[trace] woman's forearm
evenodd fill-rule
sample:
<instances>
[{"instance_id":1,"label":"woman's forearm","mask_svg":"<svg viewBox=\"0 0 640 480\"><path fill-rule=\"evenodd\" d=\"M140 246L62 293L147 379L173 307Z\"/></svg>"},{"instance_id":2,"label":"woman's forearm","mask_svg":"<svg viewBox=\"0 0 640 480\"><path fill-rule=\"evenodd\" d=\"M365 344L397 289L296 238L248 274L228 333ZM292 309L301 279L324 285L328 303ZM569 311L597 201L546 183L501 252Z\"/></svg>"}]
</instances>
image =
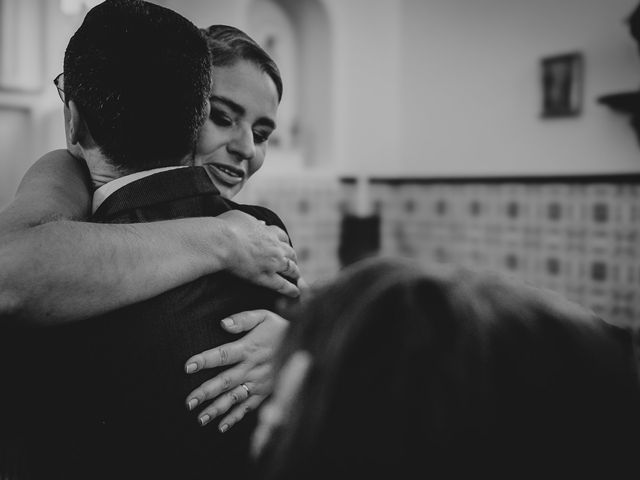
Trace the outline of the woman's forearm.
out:
<instances>
[{"instance_id":1,"label":"woman's forearm","mask_svg":"<svg viewBox=\"0 0 640 480\"><path fill-rule=\"evenodd\" d=\"M85 318L147 298L194 279L204 274L224 268L223 261L227 256L228 232L218 219L191 219L135 225L118 225L94 224L73 220L86 218L90 215L91 197L86 166L63 149L45 154L28 170L21 182L13 202L0 213L0 318L21 320L26 323L43 324L70 321Z\"/></svg>"},{"instance_id":2,"label":"woman's forearm","mask_svg":"<svg viewBox=\"0 0 640 480\"><path fill-rule=\"evenodd\" d=\"M225 240L221 222L214 218L204 218L131 225L108 225L59 220L19 230L0 236L0 317L17 320L32 324L51 324L82 319L146 299L211 272L225 269Z\"/></svg>"},{"instance_id":3,"label":"woman's forearm","mask_svg":"<svg viewBox=\"0 0 640 480\"><path fill-rule=\"evenodd\" d=\"M235 210L219 217L193 218L138 224L100 224L77 221L89 217L91 203L86 166L65 151L54 151L44 156L31 167L23 179L13 202L0 213L0 319L40 325L72 321L86 318L147 299L207 274L225 270L244 279L291 296L297 295L298 288L277 273L293 267L296 278L295 254L285 233L275 227L268 227L254 218Z\"/></svg>"}]
</instances>

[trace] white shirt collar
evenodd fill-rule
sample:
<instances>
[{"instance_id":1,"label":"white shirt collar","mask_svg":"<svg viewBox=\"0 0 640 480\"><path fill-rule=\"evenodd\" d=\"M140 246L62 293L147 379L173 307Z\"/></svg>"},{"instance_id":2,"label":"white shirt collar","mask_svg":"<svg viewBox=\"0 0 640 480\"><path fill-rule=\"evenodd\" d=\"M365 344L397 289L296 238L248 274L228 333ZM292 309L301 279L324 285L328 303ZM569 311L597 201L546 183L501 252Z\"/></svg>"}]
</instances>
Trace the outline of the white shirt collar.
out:
<instances>
[{"instance_id":1,"label":"white shirt collar","mask_svg":"<svg viewBox=\"0 0 640 480\"><path fill-rule=\"evenodd\" d=\"M95 213L102 203L111 195L124 186L135 181L154 174L178 168L183 168L186 166L172 166L170 167L164 167L142 171L120 177L104 184L95 191L93 195L92 213Z\"/></svg>"}]
</instances>

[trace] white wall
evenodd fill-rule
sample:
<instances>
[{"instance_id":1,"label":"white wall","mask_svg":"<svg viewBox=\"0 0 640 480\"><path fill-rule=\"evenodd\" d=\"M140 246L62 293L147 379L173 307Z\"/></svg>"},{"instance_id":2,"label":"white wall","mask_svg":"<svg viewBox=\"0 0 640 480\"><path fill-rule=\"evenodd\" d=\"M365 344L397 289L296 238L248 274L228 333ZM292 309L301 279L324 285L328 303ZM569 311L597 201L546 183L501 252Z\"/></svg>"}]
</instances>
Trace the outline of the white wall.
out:
<instances>
[{"instance_id":1,"label":"white wall","mask_svg":"<svg viewBox=\"0 0 640 480\"><path fill-rule=\"evenodd\" d=\"M323 0L330 17L334 48L334 155L323 164L347 175L433 176L619 173L640 171L640 148L626 116L616 113L596 102L598 95L640 89L640 56L624 22L638 2L629 0ZM584 53L585 67L582 115L574 118L541 119L540 61L542 57L575 51Z\"/></svg>"},{"instance_id":2,"label":"white wall","mask_svg":"<svg viewBox=\"0 0 640 480\"><path fill-rule=\"evenodd\" d=\"M401 73L399 51L401 36L400 27L401 0L324 0L329 12L333 35L334 81L335 97L333 101L335 115L333 121L335 145L335 158L328 161L331 166L346 174L359 173L390 166L403 156L399 149L399 130L402 126L401 122L399 81Z\"/></svg>"},{"instance_id":3,"label":"white wall","mask_svg":"<svg viewBox=\"0 0 640 480\"><path fill-rule=\"evenodd\" d=\"M21 162L15 160L23 158L23 147L28 144L28 139L26 133L31 127L28 112L23 109L0 109L0 173L0 207L9 203L13 197L19 180L24 172L20 168Z\"/></svg>"},{"instance_id":4,"label":"white wall","mask_svg":"<svg viewBox=\"0 0 640 480\"><path fill-rule=\"evenodd\" d=\"M638 2L628 0L319 0L327 11L331 36L331 99L325 99L331 113L330 129L313 140L330 144L318 164L326 170L344 174L397 176L592 173L640 172L640 149L626 117L596 103L598 95L640 88L640 56L624 22ZM64 146L61 110L51 79L61 70L64 48L83 16L63 16L55 0L29 0L39 2L44 13L42 91L23 93L0 91L0 209L13 194L24 171L38 157L50 149ZM579 118L547 120L540 119L539 60L545 56L576 50L584 53L586 66L583 114ZM255 0L157 0L161 4L175 9L201 26L223 22L247 29L248 10Z\"/></svg>"},{"instance_id":5,"label":"white wall","mask_svg":"<svg viewBox=\"0 0 640 480\"><path fill-rule=\"evenodd\" d=\"M191 20L197 26L203 28L207 27L213 24L225 24L232 25L244 30L247 26L248 18L246 11L251 0L152 0L152 3L159 4L172 9Z\"/></svg>"},{"instance_id":6,"label":"white wall","mask_svg":"<svg viewBox=\"0 0 640 480\"><path fill-rule=\"evenodd\" d=\"M39 68L32 67L27 60L24 68L17 76L21 81L8 90L0 89L0 208L4 207L13 197L20 180L28 168L36 159L47 151L65 146L62 105L52 81L55 76L62 71L64 54L68 40L83 19L83 13L71 16L63 15L58 6L58 2L51 0L28 0L30 16L20 18L21 28L27 30L28 36L22 29L14 40L0 44L0 55L11 57L29 59L38 52ZM13 7L23 6L23 0L0 0L3 4L14 3ZM0 19L3 23L15 21L10 16Z\"/></svg>"},{"instance_id":7,"label":"white wall","mask_svg":"<svg viewBox=\"0 0 640 480\"><path fill-rule=\"evenodd\" d=\"M595 102L599 95L625 90L636 90L640 85L640 69L637 50L624 22L637 2L632 0L421 0L403 0L402 29L401 132L398 163L393 166L382 160L376 163L376 170L394 172L403 175L516 174L640 172L640 151L626 116L614 113ZM540 118L540 88L538 64L541 57L577 50L585 55L585 89L583 114L577 118L546 120Z\"/></svg>"}]
</instances>

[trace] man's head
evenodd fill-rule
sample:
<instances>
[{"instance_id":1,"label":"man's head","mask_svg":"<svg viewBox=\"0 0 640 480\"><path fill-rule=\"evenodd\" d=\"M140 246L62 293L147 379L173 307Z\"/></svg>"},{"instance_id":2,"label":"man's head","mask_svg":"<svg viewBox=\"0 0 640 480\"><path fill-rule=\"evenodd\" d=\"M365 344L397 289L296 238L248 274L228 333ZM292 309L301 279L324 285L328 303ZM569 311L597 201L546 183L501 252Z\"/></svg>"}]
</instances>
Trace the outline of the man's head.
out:
<instances>
[{"instance_id":1,"label":"man's head","mask_svg":"<svg viewBox=\"0 0 640 480\"><path fill-rule=\"evenodd\" d=\"M177 164L193 150L199 128L208 114L208 98L211 81L210 63L207 44L195 25L174 11L140 0L107 0L88 12L82 24L70 40L66 50L64 62L64 83L65 103L69 108L66 117L72 127L68 133L69 142L86 148L92 141L109 163L123 173ZM74 115L82 120L73 122Z\"/></svg>"}]
</instances>

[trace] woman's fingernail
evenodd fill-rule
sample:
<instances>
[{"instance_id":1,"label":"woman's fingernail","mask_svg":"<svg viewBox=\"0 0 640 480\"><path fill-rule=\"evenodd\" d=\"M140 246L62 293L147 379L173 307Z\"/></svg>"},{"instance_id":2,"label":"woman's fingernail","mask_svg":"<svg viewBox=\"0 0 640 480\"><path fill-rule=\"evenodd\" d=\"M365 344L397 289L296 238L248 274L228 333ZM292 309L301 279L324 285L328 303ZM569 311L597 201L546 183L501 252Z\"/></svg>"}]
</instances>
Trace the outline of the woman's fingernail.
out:
<instances>
[{"instance_id":1,"label":"woman's fingernail","mask_svg":"<svg viewBox=\"0 0 640 480\"><path fill-rule=\"evenodd\" d=\"M222 424L219 429L221 433L222 433L226 432L229 428L229 425L227 424Z\"/></svg>"},{"instance_id":2,"label":"woman's fingernail","mask_svg":"<svg viewBox=\"0 0 640 480\"><path fill-rule=\"evenodd\" d=\"M202 426L206 425L210 420L212 418L208 415L206 414L199 417L199 421L201 425Z\"/></svg>"},{"instance_id":3,"label":"woman's fingernail","mask_svg":"<svg viewBox=\"0 0 640 480\"><path fill-rule=\"evenodd\" d=\"M194 398L193 398L188 401L188 406L189 410L193 410L198 404L198 399Z\"/></svg>"},{"instance_id":4,"label":"woman's fingernail","mask_svg":"<svg viewBox=\"0 0 640 480\"><path fill-rule=\"evenodd\" d=\"M230 328L234 326L234 322L233 319L229 318L226 318L222 320L221 321L225 327Z\"/></svg>"},{"instance_id":5,"label":"woman's fingernail","mask_svg":"<svg viewBox=\"0 0 640 480\"><path fill-rule=\"evenodd\" d=\"M191 373L195 372L198 368L198 365L195 363L191 363L187 365L185 369L186 373Z\"/></svg>"}]
</instances>

